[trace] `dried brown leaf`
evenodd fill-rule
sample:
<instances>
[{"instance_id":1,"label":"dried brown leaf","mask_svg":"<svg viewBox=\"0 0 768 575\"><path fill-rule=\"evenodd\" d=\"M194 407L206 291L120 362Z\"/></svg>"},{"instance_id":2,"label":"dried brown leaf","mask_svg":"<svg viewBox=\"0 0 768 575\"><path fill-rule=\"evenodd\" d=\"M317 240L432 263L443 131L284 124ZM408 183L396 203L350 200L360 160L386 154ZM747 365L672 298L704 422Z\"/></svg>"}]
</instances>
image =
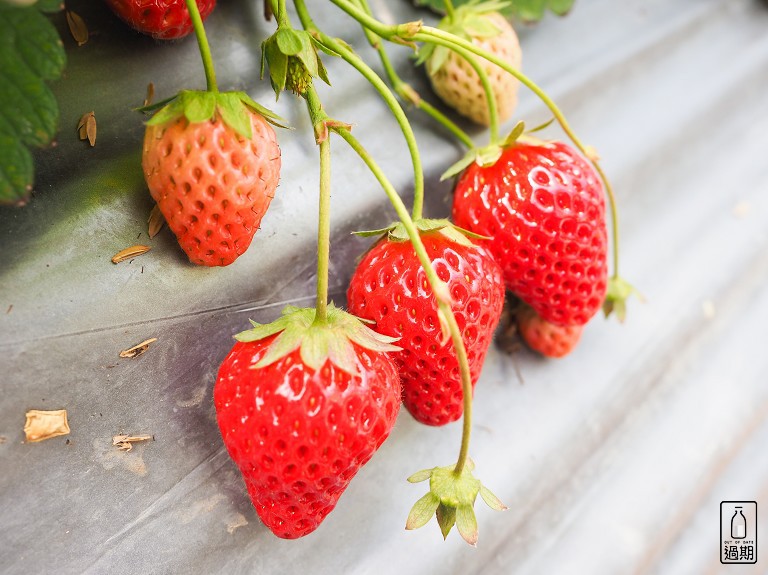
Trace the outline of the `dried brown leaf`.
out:
<instances>
[{"instance_id":1,"label":"dried brown leaf","mask_svg":"<svg viewBox=\"0 0 768 575\"><path fill-rule=\"evenodd\" d=\"M69 434L70 430L67 419L67 410L44 411L40 410L30 410L26 412L26 420L24 428L27 442L36 442L41 441L55 437Z\"/></svg>"},{"instance_id":2,"label":"dried brown leaf","mask_svg":"<svg viewBox=\"0 0 768 575\"><path fill-rule=\"evenodd\" d=\"M154 96L154 84L150 81L147 87L147 95L143 103L143 106L148 106L152 103Z\"/></svg>"},{"instance_id":3,"label":"dried brown leaf","mask_svg":"<svg viewBox=\"0 0 768 575\"><path fill-rule=\"evenodd\" d=\"M128 349L124 350L119 353L119 357L124 358L132 358L137 357L141 355L146 352L150 344L158 340L156 338L150 338Z\"/></svg>"},{"instance_id":4,"label":"dried brown leaf","mask_svg":"<svg viewBox=\"0 0 768 575\"><path fill-rule=\"evenodd\" d=\"M89 31L83 19L75 12L67 10L66 15L67 22L72 36L79 46L85 45L89 38Z\"/></svg>"},{"instance_id":5,"label":"dried brown leaf","mask_svg":"<svg viewBox=\"0 0 768 575\"><path fill-rule=\"evenodd\" d=\"M151 212L148 221L148 234L150 238L154 237L160 232L163 227L165 223L164 217L157 204L156 203Z\"/></svg>"},{"instance_id":6,"label":"dried brown leaf","mask_svg":"<svg viewBox=\"0 0 768 575\"><path fill-rule=\"evenodd\" d=\"M135 245L128 248L123 249L112 257L111 261L115 264L119 263L126 260L139 256L148 252L151 248L145 245Z\"/></svg>"},{"instance_id":7,"label":"dried brown leaf","mask_svg":"<svg viewBox=\"0 0 768 575\"><path fill-rule=\"evenodd\" d=\"M97 126L95 117L95 113L92 111L82 115L78 123L77 127L79 138L83 140L87 139L92 147L96 144Z\"/></svg>"},{"instance_id":8,"label":"dried brown leaf","mask_svg":"<svg viewBox=\"0 0 768 575\"><path fill-rule=\"evenodd\" d=\"M128 452L132 450L134 442L139 442L151 440L155 440L152 435L124 435L122 434L113 436L113 446L117 446L121 450Z\"/></svg>"}]
</instances>

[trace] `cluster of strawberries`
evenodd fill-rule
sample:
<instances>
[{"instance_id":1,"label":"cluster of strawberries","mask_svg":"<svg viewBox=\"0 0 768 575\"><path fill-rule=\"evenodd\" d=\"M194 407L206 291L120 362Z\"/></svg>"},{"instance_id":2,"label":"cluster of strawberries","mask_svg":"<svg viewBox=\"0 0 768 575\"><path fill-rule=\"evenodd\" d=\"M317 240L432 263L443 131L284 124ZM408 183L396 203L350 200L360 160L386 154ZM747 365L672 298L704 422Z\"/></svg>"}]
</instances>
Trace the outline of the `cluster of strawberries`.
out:
<instances>
[{"instance_id":1,"label":"cluster of strawberries","mask_svg":"<svg viewBox=\"0 0 768 575\"><path fill-rule=\"evenodd\" d=\"M459 362L427 276L402 226L394 225L362 257L351 279L347 294L349 314L331 306L322 322L317 322L314 310L287 308L278 321L243 332L220 368L213 397L225 446L241 470L256 510L266 525L279 537L296 538L312 532L332 509L353 476L390 434L402 401L416 420L428 425L443 425L461 418L464 400ZM456 179L452 216L455 225L446 220L419 220L415 223L435 273L444 286L465 347L473 390L500 318L507 289L521 302L517 315L520 333L531 347L548 356L562 356L573 348L584 326L601 307L607 290L607 236L604 193L598 176L588 162L567 145L523 136L506 142L492 162L472 162ZM144 144L143 167L150 192L192 263L211 266L230 264L247 249L276 189L281 157L274 132L260 108L240 93L233 103L219 95L212 99L188 93L149 121ZM428 63L435 91L465 115L487 124L488 110L474 70L456 54L434 50ZM519 44L510 25L496 13L485 14L484 36L472 39L520 64ZM512 115L518 83L490 65L488 69L502 120Z\"/></svg>"}]
</instances>

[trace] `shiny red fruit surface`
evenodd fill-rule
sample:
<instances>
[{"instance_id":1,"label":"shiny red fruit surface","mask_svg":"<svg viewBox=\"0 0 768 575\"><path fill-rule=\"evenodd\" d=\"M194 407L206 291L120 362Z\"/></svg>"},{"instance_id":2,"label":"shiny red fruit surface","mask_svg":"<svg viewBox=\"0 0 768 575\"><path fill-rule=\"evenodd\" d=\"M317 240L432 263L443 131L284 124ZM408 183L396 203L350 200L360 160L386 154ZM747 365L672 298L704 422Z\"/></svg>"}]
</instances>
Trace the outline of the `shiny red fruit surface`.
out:
<instances>
[{"instance_id":1,"label":"shiny red fruit surface","mask_svg":"<svg viewBox=\"0 0 768 575\"><path fill-rule=\"evenodd\" d=\"M228 452L239 468L256 511L267 527L280 538L294 539L314 531L332 510L349 482L389 435L398 413L401 391L395 365L386 353L370 351L355 345L355 360L359 373L353 376L328 361L317 371L303 364L298 350L265 367L254 368L276 337L271 336L262 340L246 343L237 342L221 365L214 390L214 399L219 427Z\"/></svg>"},{"instance_id":2,"label":"shiny red fruit surface","mask_svg":"<svg viewBox=\"0 0 768 575\"><path fill-rule=\"evenodd\" d=\"M457 225L492 239L484 242L502 267L507 288L531 306L545 320L558 325L583 325L601 308L607 288L607 236L604 193L599 178L591 166L570 147L556 141L540 145L516 144L505 149L497 162L488 168L473 164L459 177L454 194L453 217Z\"/></svg>"},{"instance_id":3,"label":"shiny red fruit surface","mask_svg":"<svg viewBox=\"0 0 768 575\"><path fill-rule=\"evenodd\" d=\"M404 405L417 421L430 425L442 425L459 419L463 412L463 395L458 363L451 340L444 341L439 320L436 300L410 242L382 239L367 253L357 267L347 291L349 313L376 323L370 326L379 333L400 338L396 343L403 351L393 353L402 380ZM420 234L428 255L439 278L447 284L453 301L452 306L467 351L473 387L477 381L503 307L504 288L501 270L485 248L474 244L465 245L452 241L439 232Z\"/></svg>"},{"instance_id":4,"label":"shiny red fruit surface","mask_svg":"<svg viewBox=\"0 0 768 575\"><path fill-rule=\"evenodd\" d=\"M113 12L130 26L140 32L151 36L156 39L169 40L183 37L192 32L193 26L184 0L105 0ZM197 0L197 6L204 21L216 5L216 0Z\"/></svg>"}]
</instances>

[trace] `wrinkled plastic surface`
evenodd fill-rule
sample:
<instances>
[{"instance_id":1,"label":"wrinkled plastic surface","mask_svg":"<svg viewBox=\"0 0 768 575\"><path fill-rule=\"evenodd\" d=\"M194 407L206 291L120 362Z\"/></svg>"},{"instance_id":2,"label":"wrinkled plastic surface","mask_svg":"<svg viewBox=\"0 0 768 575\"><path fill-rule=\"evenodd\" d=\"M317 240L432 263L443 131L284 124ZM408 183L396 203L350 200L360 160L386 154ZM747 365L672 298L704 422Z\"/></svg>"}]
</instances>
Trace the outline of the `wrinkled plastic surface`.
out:
<instances>
[{"instance_id":1,"label":"wrinkled plastic surface","mask_svg":"<svg viewBox=\"0 0 768 575\"><path fill-rule=\"evenodd\" d=\"M301 102L285 94L274 109L297 129L280 134L285 169L276 197L248 253L226 269L191 267L167 230L148 241L145 228L151 205L139 168L143 119L130 109L142 103L148 81L154 81L157 98L205 84L193 39L159 45L124 28L101 2L71 2L94 33L81 49L66 35L69 63L65 77L53 86L63 108L57 147L38 154L38 181L32 202L22 210L0 208L0 573L398 573L719 573L717 525L720 500L765 500L768 495L768 399L765 320L768 316L768 125L768 9L757 0L579 0L569 16L521 30L526 69L560 104L578 133L598 150L617 190L622 214L622 273L644 293L647 303L632 302L626 326L598 319L587 326L577 352L560 361L544 361L524 350L510 358L492 346L477 388L472 450L477 474L510 508L501 514L478 504L479 548L471 549L453 532L444 543L434 521L414 533L403 530L409 508L424 491L404 479L419 469L455 461L461 426L433 429L416 424L403 409L392 435L350 486L319 530L300 541L279 541L261 525L216 427L211 394L217 366L249 319L272 320L285 302L313 302L318 153ZM334 137L332 294L339 305L356 257L370 244L348 232L383 227L392 218L382 193L359 160ZM349 123L405 195L411 194L409 161L402 137L382 102L356 73L335 58L325 57L334 88L320 90L329 114ZM260 42L273 27L262 22L258 2L222 2L207 21L221 87L256 88L251 94L265 104L272 100L267 82L258 83ZM451 187L437 176L463 153L423 117L412 114L428 175L428 217L448 215ZM68 409L71 434L31 445L23 442L24 414L28 409ZM375 61L360 32L328 3L311 3L319 23ZM525 89L517 116L533 126L549 118L545 108ZM93 109L100 136L94 149L77 139L76 120ZM409 3L380 0L373 5L385 19L417 18ZM419 91L430 94L419 72L410 71L407 48L391 48L397 66ZM142 241L153 247L147 254L114 266L111 255ZM155 435L124 453L111 444L120 433ZM120 359L119 352L151 337L158 338L141 357ZM760 511L758 532L767 533L766 513Z\"/></svg>"}]
</instances>

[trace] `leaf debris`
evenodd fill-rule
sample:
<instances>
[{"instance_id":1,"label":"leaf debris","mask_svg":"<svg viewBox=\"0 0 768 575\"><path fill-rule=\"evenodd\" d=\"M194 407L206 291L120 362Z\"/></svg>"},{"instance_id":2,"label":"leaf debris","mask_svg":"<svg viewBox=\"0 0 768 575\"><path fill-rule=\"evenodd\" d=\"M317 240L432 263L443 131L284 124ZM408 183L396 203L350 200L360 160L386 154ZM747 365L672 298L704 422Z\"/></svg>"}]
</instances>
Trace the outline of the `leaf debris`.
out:
<instances>
[{"instance_id":1,"label":"leaf debris","mask_svg":"<svg viewBox=\"0 0 768 575\"><path fill-rule=\"evenodd\" d=\"M156 341L157 341L157 338L150 338L132 347L122 351L119 353L119 357L124 358L134 358L139 356L146 352L150 345Z\"/></svg>"},{"instance_id":2,"label":"leaf debris","mask_svg":"<svg viewBox=\"0 0 768 575\"><path fill-rule=\"evenodd\" d=\"M26 419L24 430L27 442L37 442L63 435L69 434L70 430L67 419L67 411L63 409L50 411L36 410L30 410L26 412Z\"/></svg>"},{"instance_id":3,"label":"leaf debris","mask_svg":"<svg viewBox=\"0 0 768 575\"><path fill-rule=\"evenodd\" d=\"M165 219L157 204L153 208L150 213L148 221L148 234L150 239L155 237L159 233L163 227L165 223Z\"/></svg>"},{"instance_id":4,"label":"leaf debris","mask_svg":"<svg viewBox=\"0 0 768 575\"><path fill-rule=\"evenodd\" d=\"M67 9L66 13L66 17L70 32L79 47L87 43L89 38L89 32L84 20L75 12Z\"/></svg>"},{"instance_id":5,"label":"leaf debris","mask_svg":"<svg viewBox=\"0 0 768 575\"><path fill-rule=\"evenodd\" d=\"M149 82L147 89L147 94L145 100L144 98L143 107L149 106L152 102L154 98L155 91L153 82Z\"/></svg>"},{"instance_id":6,"label":"leaf debris","mask_svg":"<svg viewBox=\"0 0 768 575\"><path fill-rule=\"evenodd\" d=\"M128 435L121 434L113 436L113 446L117 446L119 450L127 452L132 450L134 442L139 442L151 440L155 441L153 435Z\"/></svg>"},{"instance_id":7,"label":"leaf debris","mask_svg":"<svg viewBox=\"0 0 768 575\"><path fill-rule=\"evenodd\" d=\"M95 146L97 133L97 127L94 110L81 115L77 128L80 140L84 140L87 139L91 147Z\"/></svg>"},{"instance_id":8,"label":"leaf debris","mask_svg":"<svg viewBox=\"0 0 768 575\"><path fill-rule=\"evenodd\" d=\"M120 251L111 258L111 260L115 265L121 262L134 257L139 256L150 251L151 247L144 245L135 245L128 248L126 248Z\"/></svg>"}]
</instances>

